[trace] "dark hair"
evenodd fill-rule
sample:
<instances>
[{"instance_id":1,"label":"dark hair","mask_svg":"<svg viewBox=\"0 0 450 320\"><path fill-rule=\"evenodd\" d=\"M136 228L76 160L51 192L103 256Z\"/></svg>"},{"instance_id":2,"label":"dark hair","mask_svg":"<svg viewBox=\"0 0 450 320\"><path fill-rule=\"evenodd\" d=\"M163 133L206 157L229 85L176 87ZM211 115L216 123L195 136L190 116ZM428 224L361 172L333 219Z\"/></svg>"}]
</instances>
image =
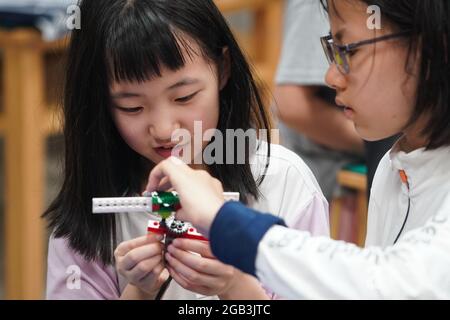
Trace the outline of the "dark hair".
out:
<instances>
[{"instance_id":1,"label":"dark hair","mask_svg":"<svg viewBox=\"0 0 450 320\"><path fill-rule=\"evenodd\" d=\"M350 1L359 1L371 5L377 5L381 10L382 16L395 31L410 31L412 35L407 38L409 49L409 58L405 65L408 72L409 63L418 51L421 61L416 103L409 125L415 122L422 116L428 116L429 120L422 133L429 139L427 149L433 149L450 145L450 51L448 47L450 43L450 0L346 0ZM326 0L320 0L326 10L329 4ZM334 6L334 0L327 0L331 2Z\"/></svg>"},{"instance_id":2,"label":"dark hair","mask_svg":"<svg viewBox=\"0 0 450 320\"><path fill-rule=\"evenodd\" d=\"M81 30L72 32L65 83L64 102L65 174L62 189L56 198L43 215L48 218L50 227L54 229L54 237L67 237L71 247L89 259L98 259L105 263L113 262L113 249L116 244L114 215L93 215L91 205L93 197L111 197L136 194L141 192L140 188L154 164L140 156L127 145L117 131L110 113L111 100L109 90L110 81L142 81L161 75L161 66L175 71L184 66L183 52L193 53L182 37L186 35L197 43L203 56L220 68L223 58L223 48L228 48L231 66L231 74L227 84L220 92L220 108L218 129L225 133L225 129L270 129L270 120L250 68L221 13L211 0L83 0L80 5L83 21ZM259 198L258 184L263 180L263 175L255 182L246 153L246 165L212 165L208 167L210 173L222 182L226 190L240 192L242 201Z\"/></svg>"}]
</instances>

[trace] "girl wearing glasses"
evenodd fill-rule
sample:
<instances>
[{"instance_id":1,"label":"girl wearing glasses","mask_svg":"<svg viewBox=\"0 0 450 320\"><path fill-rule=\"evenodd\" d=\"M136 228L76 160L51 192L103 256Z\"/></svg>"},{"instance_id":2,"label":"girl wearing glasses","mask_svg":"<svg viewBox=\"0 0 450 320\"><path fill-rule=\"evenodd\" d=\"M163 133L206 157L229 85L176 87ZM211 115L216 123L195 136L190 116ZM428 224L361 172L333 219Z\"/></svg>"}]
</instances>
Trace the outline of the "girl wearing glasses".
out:
<instances>
[{"instance_id":1,"label":"girl wearing glasses","mask_svg":"<svg viewBox=\"0 0 450 320\"><path fill-rule=\"evenodd\" d=\"M354 124L361 138L375 141L401 132L401 137L380 163L374 180L369 207L366 248L362 249L350 244L312 236L308 233L287 229L282 220L270 215L263 215L236 203L222 203L220 182L168 160L156 167L150 176L147 190L153 190L162 177L168 177L172 186L179 192L183 208L177 217L192 221L205 233L209 232L213 253L221 260L257 277L278 294L292 298L327 299L331 298L406 299L450 299L450 293L450 62L450 4L448 0L328 0L323 2L328 11L331 25L331 36L322 39L326 54L331 64L326 77L326 82L337 91L337 102ZM376 4L381 9L382 26L381 30L370 30L367 25L367 6ZM174 259L182 259L176 240L169 248L168 256ZM197 193L211 200L200 204L187 195ZM223 232L228 224L234 226L232 234Z\"/></svg>"}]
</instances>

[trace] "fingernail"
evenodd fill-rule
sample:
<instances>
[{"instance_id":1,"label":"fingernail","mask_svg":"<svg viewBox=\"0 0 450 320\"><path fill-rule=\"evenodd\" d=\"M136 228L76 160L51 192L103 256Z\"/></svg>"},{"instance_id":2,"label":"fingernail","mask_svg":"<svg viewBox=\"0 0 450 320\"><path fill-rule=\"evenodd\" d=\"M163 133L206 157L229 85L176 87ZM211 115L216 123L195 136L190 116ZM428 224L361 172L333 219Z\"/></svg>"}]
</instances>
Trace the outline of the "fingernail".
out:
<instances>
[{"instance_id":1,"label":"fingernail","mask_svg":"<svg viewBox=\"0 0 450 320\"><path fill-rule=\"evenodd\" d=\"M173 156L169 158L169 162L170 161L177 165L181 165L185 163L180 159L176 157Z\"/></svg>"},{"instance_id":2,"label":"fingernail","mask_svg":"<svg viewBox=\"0 0 450 320\"><path fill-rule=\"evenodd\" d=\"M151 192L148 191L144 191L142 194L143 197L151 197Z\"/></svg>"}]
</instances>

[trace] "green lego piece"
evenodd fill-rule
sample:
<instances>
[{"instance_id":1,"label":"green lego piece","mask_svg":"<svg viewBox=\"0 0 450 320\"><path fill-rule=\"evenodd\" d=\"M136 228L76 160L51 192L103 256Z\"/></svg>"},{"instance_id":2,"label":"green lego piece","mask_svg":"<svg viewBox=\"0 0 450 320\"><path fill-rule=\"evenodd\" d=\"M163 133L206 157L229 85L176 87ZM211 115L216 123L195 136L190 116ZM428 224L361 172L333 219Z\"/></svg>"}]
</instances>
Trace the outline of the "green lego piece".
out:
<instances>
[{"instance_id":1,"label":"green lego piece","mask_svg":"<svg viewBox=\"0 0 450 320\"><path fill-rule=\"evenodd\" d=\"M152 200L152 212L158 214L161 218L166 219L172 215L172 213L177 211L181 207L178 195L176 192L154 192L151 194Z\"/></svg>"}]
</instances>

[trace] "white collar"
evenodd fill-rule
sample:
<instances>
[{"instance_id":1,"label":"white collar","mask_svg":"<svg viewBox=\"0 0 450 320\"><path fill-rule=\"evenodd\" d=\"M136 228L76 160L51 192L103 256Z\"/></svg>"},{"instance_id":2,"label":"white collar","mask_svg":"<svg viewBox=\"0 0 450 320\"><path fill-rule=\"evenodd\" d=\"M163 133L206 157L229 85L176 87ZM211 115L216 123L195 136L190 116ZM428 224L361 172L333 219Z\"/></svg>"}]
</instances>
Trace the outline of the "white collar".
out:
<instances>
[{"instance_id":1,"label":"white collar","mask_svg":"<svg viewBox=\"0 0 450 320\"><path fill-rule=\"evenodd\" d=\"M397 142L389 153L392 170L397 171L400 181L402 176L401 172L403 171L407 178L407 182L411 196L420 193L424 190L437 184L443 179L448 180L450 173L450 147L443 147L433 150L427 150L424 148L417 149L409 153L399 150L399 142Z\"/></svg>"}]
</instances>

